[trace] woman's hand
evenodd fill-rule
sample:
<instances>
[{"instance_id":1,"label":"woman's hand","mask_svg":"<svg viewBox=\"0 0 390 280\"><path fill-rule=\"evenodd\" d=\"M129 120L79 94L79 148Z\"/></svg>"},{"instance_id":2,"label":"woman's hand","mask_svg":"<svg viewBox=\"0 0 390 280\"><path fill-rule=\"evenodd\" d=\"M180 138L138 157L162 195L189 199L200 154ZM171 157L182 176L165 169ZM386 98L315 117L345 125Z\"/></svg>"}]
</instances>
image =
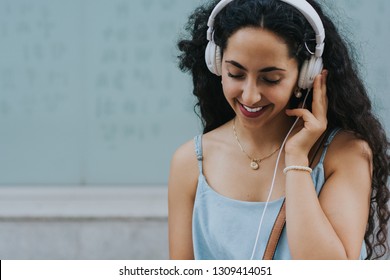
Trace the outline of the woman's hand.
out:
<instances>
[{"instance_id":1,"label":"woman's hand","mask_svg":"<svg viewBox=\"0 0 390 280\"><path fill-rule=\"evenodd\" d=\"M315 143L327 128L327 115L328 101L326 93L326 86L327 70L323 70L321 74L316 77L313 86L313 92L312 113L307 109L296 109L286 110L286 115L293 117L301 117L286 143L285 150L286 156L286 165L309 164L305 162L294 162L297 158L302 159L307 159L310 150ZM290 158L292 163L287 163L287 162Z\"/></svg>"}]
</instances>

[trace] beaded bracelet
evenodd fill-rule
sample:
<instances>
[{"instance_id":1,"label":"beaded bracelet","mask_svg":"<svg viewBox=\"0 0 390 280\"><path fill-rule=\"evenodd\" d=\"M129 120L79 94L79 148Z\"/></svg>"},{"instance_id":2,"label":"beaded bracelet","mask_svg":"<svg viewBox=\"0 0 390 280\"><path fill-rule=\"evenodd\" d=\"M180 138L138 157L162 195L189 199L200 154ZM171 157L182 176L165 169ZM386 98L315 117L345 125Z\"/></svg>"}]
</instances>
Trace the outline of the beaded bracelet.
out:
<instances>
[{"instance_id":1,"label":"beaded bracelet","mask_svg":"<svg viewBox=\"0 0 390 280\"><path fill-rule=\"evenodd\" d=\"M290 166L286 167L283 171L284 174L287 174L288 171L293 170L302 171L306 171L310 173L312 173L312 169L310 167L302 166Z\"/></svg>"}]
</instances>

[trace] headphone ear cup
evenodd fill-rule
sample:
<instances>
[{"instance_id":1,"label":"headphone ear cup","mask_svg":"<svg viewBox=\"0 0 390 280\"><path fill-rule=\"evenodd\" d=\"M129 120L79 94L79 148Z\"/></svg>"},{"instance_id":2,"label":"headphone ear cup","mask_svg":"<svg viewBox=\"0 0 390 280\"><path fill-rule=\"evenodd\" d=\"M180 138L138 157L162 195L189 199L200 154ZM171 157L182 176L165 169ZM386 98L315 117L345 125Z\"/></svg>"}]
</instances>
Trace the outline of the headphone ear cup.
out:
<instances>
[{"instance_id":1,"label":"headphone ear cup","mask_svg":"<svg viewBox=\"0 0 390 280\"><path fill-rule=\"evenodd\" d=\"M222 74L222 53L220 47L216 45L215 54L215 73L217 76L221 76Z\"/></svg>"},{"instance_id":2,"label":"headphone ear cup","mask_svg":"<svg viewBox=\"0 0 390 280\"><path fill-rule=\"evenodd\" d=\"M313 54L310 59L305 61L302 66L300 73L298 84L298 87L302 89L308 89L313 87L314 80L316 76L320 74L323 68L323 66L322 57L315 57Z\"/></svg>"},{"instance_id":3,"label":"headphone ear cup","mask_svg":"<svg viewBox=\"0 0 390 280\"><path fill-rule=\"evenodd\" d=\"M213 62L213 51L211 50L215 44L213 42L209 42L206 47L205 54L205 60L207 67L209 70L209 71L213 73L214 71Z\"/></svg>"},{"instance_id":4,"label":"headphone ear cup","mask_svg":"<svg viewBox=\"0 0 390 280\"><path fill-rule=\"evenodd\" d=\"M306 83L305 85L307 71L309 62L308 60L305 60L302 66L300 71L298 83L298 87L302 89L306 89Z\"/></svg>"},{"instance_id":5,"label":"headphone ear cup","mask_svg":"<svg viewBox=\"0 0 390 280\"><path fill-rule=\"evenodd\" d=\"M205 61L208 68L210 72L216 75L221 76L221 64L222 66L221 59L221 53L220 49L214 42L210 41L207 45L206 47L205 54Z\"/></svg>"}]
</instances>

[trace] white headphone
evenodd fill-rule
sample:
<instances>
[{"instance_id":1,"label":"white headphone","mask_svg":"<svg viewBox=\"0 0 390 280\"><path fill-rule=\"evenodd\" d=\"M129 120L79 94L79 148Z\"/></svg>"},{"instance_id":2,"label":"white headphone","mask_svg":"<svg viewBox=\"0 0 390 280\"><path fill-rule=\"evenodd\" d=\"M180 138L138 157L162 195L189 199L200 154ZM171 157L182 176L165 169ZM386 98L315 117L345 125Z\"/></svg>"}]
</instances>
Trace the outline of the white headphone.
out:
<instances>
[{"instance_id":1,"label":"white headphone","mask_svg":"<svg viewBox=\"0 0 390 280\"><path fill-rule=\"evenodd\" d=\"M316 48L314 53L312 53L311 58L304 62L300 71L298 83L298 87L302 89L307 89L312 88L314 82L314 78L321 73L323 67L322 56L324 48L325 31L321 20L319 16L312 6L305 0L279 0L291 5L301 12L309 22L316 34ZM214 8L210 16L207 24L208 28L207 33L207 39L209 42L206 48L205 55L205 59L208 69L214 74L221 77L222 71L222 53L220 47L215 44L214 39L214 22L215 18L220 11L233 0L221 0Z\"/></svg>"}]
</instances>

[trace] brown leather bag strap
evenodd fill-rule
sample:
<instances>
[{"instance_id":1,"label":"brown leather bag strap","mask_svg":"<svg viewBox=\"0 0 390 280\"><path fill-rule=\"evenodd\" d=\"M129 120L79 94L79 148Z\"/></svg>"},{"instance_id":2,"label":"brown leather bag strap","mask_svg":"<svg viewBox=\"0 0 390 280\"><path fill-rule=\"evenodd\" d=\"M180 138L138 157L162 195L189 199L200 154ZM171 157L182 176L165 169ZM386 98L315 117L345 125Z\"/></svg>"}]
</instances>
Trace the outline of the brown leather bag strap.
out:
<instances>
[{"instance_id":1,"label":"brown leather bag strap","mask_svg":"<svg viewBox=\"0 0 390 280\"><path fill-rule=\"evenodd\" d=\"M265 251L263 256L263 260L272 260L274 256L276 249L285 224L286 218L285 201L284 199L278 215L275 222L270 235Z\"/></svg>"}]
</instances>

